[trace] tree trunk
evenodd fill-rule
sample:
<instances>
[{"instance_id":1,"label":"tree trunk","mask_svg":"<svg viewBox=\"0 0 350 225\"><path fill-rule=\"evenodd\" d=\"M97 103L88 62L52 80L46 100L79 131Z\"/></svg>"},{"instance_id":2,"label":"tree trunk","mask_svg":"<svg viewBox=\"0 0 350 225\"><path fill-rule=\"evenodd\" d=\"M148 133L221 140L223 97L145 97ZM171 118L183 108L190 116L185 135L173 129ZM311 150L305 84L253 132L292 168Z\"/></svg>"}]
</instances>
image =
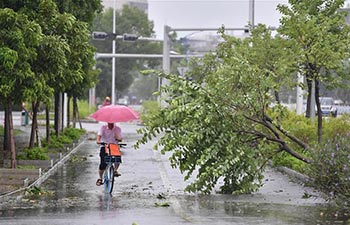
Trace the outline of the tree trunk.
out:
<instances>
[{"instance_id":1,"label":"tree trunk","mask_svg":"<svg viewBox=\"0 0 350 225\"><path fill-rule=\"evenodd\" d=\"M12 103L10 102L7 103L8 114L9 132L9 141L11 156L11 168L15 168L17 167L16 156L15 144L14 135L13 119L12 112Z\"/></svg>"},{"instance_id":2,"label":"tree trunk","mask_svg":"<svg viewBox=\"0 0 350 225\"><path fill-rule=\"evenodd\" d=\"M60 129L60 134L64 129L64 125L65 127L64 120L64 107L65 109L64 104L65 98L64 93L60 93L60 97L61 99L60 104L61 102L60 107L60 115L61 121L60 126L61 124Z\"/></svg>"},{"instance_id":3,"label":"tree trunk","mask_svg":"<svg viewBox=\"0 0 350 225\"><path fill-rule=\"evenodd\" d=\"M77 98L75 97L73 97L73 107L74 123L74 128L76 128L76 123L78 120L80 128L81 129L83 129L82 126L80 118L78 105L77 102Z\"/></svg>"},{"instance_id":4,"label":"tree trunk","mask_svg":"<svg viewBox=\"0 0 350 225\"><path fill-rule=\"evenodd\" d=\"M323 130L322 129L323 126L322 121L323 123L322 116L321 107L319 97L319 80L317 79L315 79L315 100L317 108L317 116L318 122L317 131L318 139L318 143L321 143L322 141L322 134Z\"/></svg>"},{"instance_id":5,"label":"tree trunk","mask_svg":"<svg viewBox=\"0 0 350 225\"><path fill-rule=\"evenodd\" d=\"M39 106L40 103L36 101L34 102L32 102L32 111L33 113L32 118L32 122L30 138L29 149L34 148L35 144L35 141L37 141L39 147L41 147L40 144L40 137L38 135L38 129L37 114Z\"/></svg>"},{"instance_id":6,"label":"tree trunk","mask_svg":"<svg viewBox=\"0 0 350 225\"><path fill-rule=\"evenodd\" d=\"M76 108L78 108L77 103L77 98L75 97L73 97L73 128L76 128L77 116L78 109Z\"/></svg>"},{"instance_id":7,"label":"tree trunk","mask_svg":"<svg viewBox=\"0 0 350 225\"><path fill-rule=\"evenodd\" d=\"M70 127L70 104L71 98L70 95L67 99L67 113L66 111L67 115L67 122L66 126L69 127Z\"/></svg>"},{"instance_id":8,"label":"tree trunk","mask_svg":"<svg viewBox=\"0 0 350 225\"><path fill-rule=\"evenodd\" d=\"M46 114L46 140L49 145L50 142L50 113L49 108L46 104L45 110Z\"/></svg>"},{"instance_id":9,"label":"tree trunk","mask_svg":"<svg viewBox=\"0 0 350 225\"><path fill-rule=\"evenodd\" d=\"M312 85L312 80L308 78L310 76L307 76L306 80L307 84L307 89L308 93L307 98L307 102L305 115L308 119L309 118L311 117L310 113L311 115L311 101Z\"/></svg>"},{"instance_id":10,"label":"tree trunk","mask_svg":"<svg viewBox=\"0 0 350 225\"><path fill-rule=\"evenodd\" d=\"M4 165L4 159L8 159L10 154L9 154L11 150L10 141L9 143L10 138L9 121L9 111L7 105L5 105L4 110L4 137L3 150L3 154L1 154L2 158L1 164Z\"/></svg>"},{"instance_id":11,"label":"tree trunk","mask_svg":"<svg viewBox=\"0 0 350 225\"><path fill-rule=\"evenodd\" d=\"M279 93L278 91L274 91L275 99L275 101L279 104L280 104L280 100Z\"/></svg>"},{"instance_id":12,"label":"tree trunk","mask_svg":"<svg viewBox=\"0 0 350 225\"><path fill-rule=\"evenodd\" d=\"M83 129L82 124L80 118L79 110L77 102L77 99L76 101L76 112L80 127L80 129Z\"/></svg>"},{"instance_id":13,"label":"tree trunk","mask_svg":"<svg viewBox=\"0 0 350 225\"><path fill-rule=\"evenodd\" d=\"M34 102L32 102L32 109L33 115L31 127L30 139L28 148L30 149L34 148L35 141L35 137L36 123L35 107L36 103Z\"/></svg>"},{"instance_id":14,"label":"tree trunk","mask_svg":"<svg viewBox=\"0 0 350 225\"><path fill-rule=\"evenodd\" d=\"M55 135L58 136L60 132L61 122L61 93L57 93L56 91L55 95L54 112L54 123Z\"/></svg>"}]
</instances>

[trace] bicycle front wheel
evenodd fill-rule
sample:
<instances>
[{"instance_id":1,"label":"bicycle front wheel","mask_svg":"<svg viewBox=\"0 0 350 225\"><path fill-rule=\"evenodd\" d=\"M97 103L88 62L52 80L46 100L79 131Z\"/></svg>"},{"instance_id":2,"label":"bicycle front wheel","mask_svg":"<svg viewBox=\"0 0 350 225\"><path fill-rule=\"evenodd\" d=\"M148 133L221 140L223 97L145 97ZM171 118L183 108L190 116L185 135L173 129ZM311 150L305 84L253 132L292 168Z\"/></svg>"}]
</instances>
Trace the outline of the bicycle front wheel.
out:
<instances>
[{"instance_id":1,"label":"bicycle front wheel","mask_svg":"<svg viewBox=\"0 0 350 225\"><path fill-rule=\"evenodd\" d=\"M112 193L114 184L114 170L113 166L107 166L107 168L105 170L105 181L104 183L105 187L105 191L109 193Z\"/></svg>"}]
</instances>

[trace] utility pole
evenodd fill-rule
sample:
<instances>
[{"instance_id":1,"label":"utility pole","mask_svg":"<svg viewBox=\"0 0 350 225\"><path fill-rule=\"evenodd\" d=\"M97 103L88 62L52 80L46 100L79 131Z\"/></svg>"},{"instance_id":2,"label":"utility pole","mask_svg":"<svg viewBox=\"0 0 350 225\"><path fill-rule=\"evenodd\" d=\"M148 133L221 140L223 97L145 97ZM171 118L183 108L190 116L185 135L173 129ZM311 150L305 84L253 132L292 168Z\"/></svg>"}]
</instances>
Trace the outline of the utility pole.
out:
<instances>
[{"instance_id":1,"label":"utility pole","mask_svg":"<svg viewBox=\"0 0 350 225\"><path fill-rule=\"evenodd\" d=\"M163 70L165 73L169 73L170 71L170 39L169 37L170 27L166 25L164 27L164 33L163 50L163 60L162 64L163 66Z\"/></svg>"},{"instance_id":2,"label":"utility pole","mask_svg":"<svg viewBox=\"0 0 350 225\"><path fill-rule=\"evenodd\" d=\"M164 37L163 44L163 53L162 68L164 73L169 73L170 71L170 41L169 32L171 31L169 26L165 25L164 28L164 32L163 39ZM169 82L165 79L159 77L158 80L158 91L159 89L160 96L158 96L158 103L160 108L165 107L165 102L160 100L163 94L161 92L161 86L169 84L167 83Z\"/></svg>"},{"instance_id":3,"label":"utility pole","mask_svg":"<svg viewBox=\"0 0 350 225\"><path fill-rule=\"evenodd\" d=\"M255 25L255 20L254 22L255 18L254 19L255 15L255 0L250 0L249 3L249 22L253 29Z\"/></svg>"},{"instance_id":4,"label":"utility pole","mask_svg":"<svg viewBox=\"0 0 350 225\"><path fill-rule=\"evenodd\" d=\"M115 57L113 57L112 60L112 80L111 101L112 105L114 105L116 101L115 100L115 67ZM117 33L116 32L116 0L113 0L113 34ZM115 54L115 39L113 39L112 44L112 54Z\"/></svg>"}]
</instances>

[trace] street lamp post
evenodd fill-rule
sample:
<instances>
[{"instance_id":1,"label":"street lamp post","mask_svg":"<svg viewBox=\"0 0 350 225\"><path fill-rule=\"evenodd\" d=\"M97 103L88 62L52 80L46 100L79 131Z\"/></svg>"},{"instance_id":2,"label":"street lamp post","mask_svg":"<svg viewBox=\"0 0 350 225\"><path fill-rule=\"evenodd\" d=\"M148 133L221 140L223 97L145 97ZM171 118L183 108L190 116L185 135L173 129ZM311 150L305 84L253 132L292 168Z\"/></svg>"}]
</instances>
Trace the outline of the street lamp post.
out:
<instances>
[{"instance_id":1,"label":"street lamp post","mask_svg":"<svg viewBox=\"0 0 350 225\"><path fill-rule=\"evenodd\" d=\"M250 0L249 5L250 6L249 9L249 20L250 24L254 29L255 24L253 23L255 23L254 19L255 21L255 11L254 13L255 9L255 0Z\"/></svg>"},{"instance_id":2,"label":"street lamp post","mask_svg":"<svg viewBox=\"0 0 350 225\"><path fill-rule=\"evenodd\" d=\"M169 38L170 27L166 25L165 24L164 28L163 52L162 68L165 74L170 72L170 36ZM158 78L158 87L160 94L161 92L161 86L163 85L167 85L168 83L168 81L166 79ZM158 96L158 101L159 107L163 107L165 106L165 102L161 101L160 98L162 97Z\"/></svg>"},{"instance_id":3,"label":"street lamp post","mask_svg":"<svg viewBox=\"0 0 350 225\"><path fill-rule=\"evenodd\" d=\"M112 83L111 98L111 102L114 106L115 102L115 62L115 57L113 57L112 60ZM113 34L117 33L116 32L116 0L113 0ZM115 54L115 39L113 39L112 44L112 54Z\"/></svg>"},{"instance_id":4,"label":"street lamp post","mask_svg":"<svg viewBox=\"0 0 350 225\"><path fill-rule=\"evenodd\" d=\"M169 37L170 27L166 25L164 27L164 33L163 50L163 60L162 64L163 66L163 70L165 73L169 73L170 71L170 39Z\"/></svg>"}]
</instances>

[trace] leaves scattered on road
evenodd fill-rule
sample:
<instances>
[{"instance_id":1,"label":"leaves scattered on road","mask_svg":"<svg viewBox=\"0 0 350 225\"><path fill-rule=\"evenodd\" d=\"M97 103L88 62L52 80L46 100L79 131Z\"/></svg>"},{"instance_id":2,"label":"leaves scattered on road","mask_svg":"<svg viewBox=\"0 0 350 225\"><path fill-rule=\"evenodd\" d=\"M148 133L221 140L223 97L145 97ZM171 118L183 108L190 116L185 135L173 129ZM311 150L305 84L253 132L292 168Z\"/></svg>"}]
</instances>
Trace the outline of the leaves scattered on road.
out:
<instances>
[{"instance_id":1,"label":"leaves scattered on road","mask_svg":"<svg viewBox=\"0 0 350 225\"><path fill-rule=\"evenodd\" d=\"M157 207L169 207L170 205L170 204L166 202L162 203L160 203L156 202L155 205Z\"/></svg>"}]
</instances>

